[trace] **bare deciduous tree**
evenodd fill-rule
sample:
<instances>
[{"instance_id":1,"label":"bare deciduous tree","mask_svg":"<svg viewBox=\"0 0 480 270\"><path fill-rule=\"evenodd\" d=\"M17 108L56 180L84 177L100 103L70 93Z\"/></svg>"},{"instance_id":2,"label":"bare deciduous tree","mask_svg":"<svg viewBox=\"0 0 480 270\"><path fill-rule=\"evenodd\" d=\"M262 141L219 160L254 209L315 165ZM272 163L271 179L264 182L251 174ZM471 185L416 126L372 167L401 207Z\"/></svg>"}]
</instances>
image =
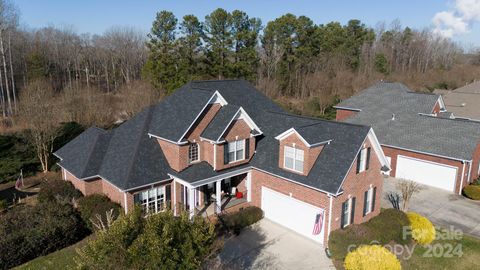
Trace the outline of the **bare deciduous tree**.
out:
<instances>
[{"instance_id":1,"label":"bare deciduous tree","mask_svg":"<svg viewBox=\"0 0 480 270\"><path fill-rule=\"evenodd\" d=\"M419 184L415 182L407 180L399 180L399 181L396 185L397 190L399 190L401 194L402 199L401 206L400 210L407 212L409 207L409 204L411 199L414 195L422 190L422 186Z\"/></svg>"},{"instance_id":2,"label":"bare deciduous tree","mask_svg":"<svg viewBox=\"0 0 480 270\"><path fill-rule=\"evenodd\" d=\"M47 172L49 167L49 159L53 150L53 143L59 134L58 128L61 121L59 117L59 104L55 100L54 92L50 85L44 81L36 81L29 84L23 91L21 96L22 104L21 102L20 114L21 118L26 125L29 131L28 134L30 140L36 151L37 155L42 167L43 172Z\"/></svg>"}]
</instances>

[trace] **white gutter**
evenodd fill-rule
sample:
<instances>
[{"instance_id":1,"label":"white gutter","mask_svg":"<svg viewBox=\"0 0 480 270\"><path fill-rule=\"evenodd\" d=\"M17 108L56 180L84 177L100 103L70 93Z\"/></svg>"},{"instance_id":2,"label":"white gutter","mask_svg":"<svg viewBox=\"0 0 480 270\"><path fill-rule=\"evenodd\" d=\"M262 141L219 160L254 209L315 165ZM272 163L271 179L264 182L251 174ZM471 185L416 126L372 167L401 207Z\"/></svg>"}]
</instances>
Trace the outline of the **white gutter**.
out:
<instances>
[{"instance_id":1,"label":"white gutter","mask_svg":"<svg viewBox=\"0 0 480 270\"><path fill-rule=\"evenodd\" d=\"M337 106L333 106L333 108L338 109L342 109L351 111L355 111L359 112L363 110L359 109L357 109L345 107Z\"/></svg>"}]
</instances>

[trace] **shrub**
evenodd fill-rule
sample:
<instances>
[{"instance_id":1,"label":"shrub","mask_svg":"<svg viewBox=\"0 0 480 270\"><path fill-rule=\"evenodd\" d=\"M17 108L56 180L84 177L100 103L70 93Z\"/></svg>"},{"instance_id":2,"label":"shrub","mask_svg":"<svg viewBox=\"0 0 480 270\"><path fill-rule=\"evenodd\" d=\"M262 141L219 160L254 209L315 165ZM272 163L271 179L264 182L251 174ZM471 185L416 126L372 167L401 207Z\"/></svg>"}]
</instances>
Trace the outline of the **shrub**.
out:
<instances>
[{"instance_id":1,"label":"shrub","mask_svg":"<svg viewBox=\"0 0 480 270\"><path fill-rule=\"evenodd\" d=\"M348 254L345 259L344 266L346 270L367 270L365 269L380 270L384 269L387 270L392 270L401 269L401 265L399 261L396 256L384 247L377 245L364 245L349 253Z\"/></svg>"},{"instance_id":2,"label":"shrub","mask_svg":"<svg viewBox=\"0 0 480 270\"><path fill-rule=\"evenodd\" d=\"M435 239L436 233L435 228L431 222L426 218L418 214L419 213L410 212L406 214L409 220L412 232L412 238L417 242L423 245L426 245L430 243Z\"/></svg>"},{"instance_id":3,"label":"shrub","mask_svg":"<svg viewBox=\"0 0 480 270\"><path fill-rule=\"evenodd\" d=\"M463 194L468 198L475 200L480 200L480 186L477 181L476 184L468 185L463 189Z\"/></svg>"},{"instance_id":4,"label":"shrub","mask_svg":"<svg viewBox=\"0 0 480 270\"><path fill-rule=\"evenodd\" d=\"M373 240L380 245L384 245L393 241L400 244L407 244L412 240L408 235L404 236L403 233L403 228L410 225L408 218L404 212L391 208L383 211L377 216L365 223L361 224L353 224L344 229L341 229L331 232L328 245L333 257L338 260L343 260L347 254L350 245L354 245L358 246L371 244Z\"/></svg>"},{"instance_id":5,"label":"shrub","mask_svg":"<svg viewBox=\"0 0 480 270\"><path fill-rule=\"evenodd\" d=\"M107 223L106 212L113 209L113 218L115 219L118 217L120 209L120 205L112 201L107 197L103 195L99 194L94 194L92 195L86 196L79 199L78 206L82 218L90 229L91 230L95 230L95 227L92 223L92 219L95 223L97 220L97 215L100 215L102 221L105 225Z\"/></svg>"},{"instance_id":6,"label":"shrub","mask_svg":"<svg viewBox=\"0 0 480 270\"><path fill-rule=\"evenodd\" d=\"M7 201L4 199L0 199L0 211L7 209L8 205Z\"/></svg>"},{"instance_id":7,"label":"shrub","mask_svg":"<svg viewBox=\"0 0 480 270\"><path fill-rule=\"evenodd\" d=\"M43 202L54 202L71 203L73 199L77 199L82 196L81 192L74 187L73 184L68 181L54 179L52 180L48 180L42 183L41 188L38 194L38 201L42 203Z\"/></svg>"},{"instance_id":8,"label":"shrub","mask_svg":"<svg viewBox=\"0 0 480 270\"><path fill-rule=\"evenodd\" d=\"M176 217L169 211L164 212L143 218L139 207L127 214L117 219L108 231L101 231L97 233L97 238L89 243L79 251L79 255L75 260L79 269L198 269L202 261L211 251L215 237L214 226L201 217L196 217L191 221L186 214Z\"/></svg>"},{"instance_id":9,"label":"shrub","mask_svg":"<svg viewBox=\"0 0 480 270\"><path fill-rule=\"evenodd\" d=\"M0 220L0 269L7 269L62 248L72 244L80 240L87 235L88 231L79 214L70 204L42 203L35 206L17 206L6 213Z\"/></svg>"},{"instance_id":10,"label":"shrub","mask_svg":"<svg viewBox=\"0 0 480 270\"><path fill-rule=\"evenodd\" d=\"M260 208L251 206L237 212L231 213L224 216L223 219L225 223L228 228L234 230L234 232L238 234L242 228L243 229L245 227L255 223L263 218L263 212Z\"/></svg>"}]
</instances>

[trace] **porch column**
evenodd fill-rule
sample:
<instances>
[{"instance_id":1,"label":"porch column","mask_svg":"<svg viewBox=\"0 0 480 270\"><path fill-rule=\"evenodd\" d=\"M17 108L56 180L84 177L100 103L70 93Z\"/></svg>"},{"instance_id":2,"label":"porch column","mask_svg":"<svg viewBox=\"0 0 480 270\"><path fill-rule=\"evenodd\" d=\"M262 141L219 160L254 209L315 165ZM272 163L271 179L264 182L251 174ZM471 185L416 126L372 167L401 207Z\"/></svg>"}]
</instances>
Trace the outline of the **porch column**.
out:
<instances>
[{"instance_id":1,"label":"porch column","mask_svg":"<svg viewBox=\"0 0 480 270\"><path fill-rule=\"evenodd\" d=\"M246 182L247 198L247 202L251 202L252 195L251 192L252 188L251 190L251 172L248 172L247 175Z\"/></svg>"},{"instance_id":2,"label":"porch column","mask_svg":"<svg viewBox=\"0 0 480 270\"><path fill-rule=\"evenodd\" d=\"M195 188L188 188L188 197L189 211L189 215L190 219L192 219L195 213L195 205L194 198Z\"/></svg>"},{"instance_id":3,"label":"porch column","mask_svg":"<svg viewBox=\"0 0 480 270\"><path fill-rule=\"evenodd\" d=\"M221 211L221 180L218 180L216 183L216 204L215 211L216 213L220 213Z\"/></svg>"}]
</instances>

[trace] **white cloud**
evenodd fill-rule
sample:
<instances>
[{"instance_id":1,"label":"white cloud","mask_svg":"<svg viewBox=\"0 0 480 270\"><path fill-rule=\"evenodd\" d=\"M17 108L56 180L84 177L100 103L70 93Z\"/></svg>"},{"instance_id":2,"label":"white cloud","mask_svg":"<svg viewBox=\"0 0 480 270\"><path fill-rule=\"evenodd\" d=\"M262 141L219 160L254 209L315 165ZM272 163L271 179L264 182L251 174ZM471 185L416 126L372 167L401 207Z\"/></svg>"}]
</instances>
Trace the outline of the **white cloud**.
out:
<instances>
[{"instance_id":1,"label":"white cloud","mask_svg":"<svg viewBox=\"0 0 480 270\"><path fill-rule=\"evenodd\" d=\"M444 11L436 13L432 20L432 21L435 26L434 32L441 35L445 37L453 37L454 35L458 35L468 33L471 25L477 21L480 21L480 0L455 0L455 4L453 9L448 11Z\"/></svg>"}]
</instances>

